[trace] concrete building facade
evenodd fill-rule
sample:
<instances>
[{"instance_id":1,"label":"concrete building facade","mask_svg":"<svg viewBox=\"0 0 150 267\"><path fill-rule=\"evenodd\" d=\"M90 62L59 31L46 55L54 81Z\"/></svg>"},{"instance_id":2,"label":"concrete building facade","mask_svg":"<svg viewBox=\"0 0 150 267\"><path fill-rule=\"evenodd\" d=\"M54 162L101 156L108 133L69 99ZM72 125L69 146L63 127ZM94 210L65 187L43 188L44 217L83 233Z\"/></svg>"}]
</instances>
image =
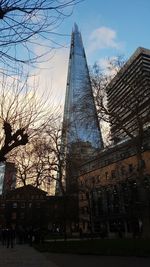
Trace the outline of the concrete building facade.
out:
<instances>
[{"instance_id":1,"label":"concrete building facade","mask_svg":"<svg viewBox=\"0 0 150 267\"><path fill-rule=\"evenodd\" d=\"M112 139L116 141L121 140L127 137L131 134L138 135L141 128L146 129L150 124L150 50L143 48L139 47L114 78L110 83L107 89L108 103L108 108L110 116L110 123L111 129Z\"/></svg>"}]
</instances>

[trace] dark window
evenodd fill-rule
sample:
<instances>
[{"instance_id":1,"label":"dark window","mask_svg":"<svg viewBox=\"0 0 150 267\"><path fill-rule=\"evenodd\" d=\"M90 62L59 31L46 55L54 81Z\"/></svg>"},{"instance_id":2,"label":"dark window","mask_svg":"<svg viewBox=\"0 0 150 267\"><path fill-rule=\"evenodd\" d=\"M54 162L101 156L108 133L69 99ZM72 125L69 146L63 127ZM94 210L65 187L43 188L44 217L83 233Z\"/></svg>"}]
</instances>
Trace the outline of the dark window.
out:
<instances>
[{"instance_id":1,"label":"dark window","mask_svg":"<svg viewBox=\"0 0 150 267\"><path fill-rule=\"evenodd\" d=\"M14 221L15 220L17 216L16 213L17 212L12 212L11 217Z\"/></svg>"},{"instance_id":2,"label":"dark window","mask_svg":"<svg viewBox=\"0 0 150 267\"><path fill-rule=\"evenodd\" d=\"M83 224L83 229L87 228L86 227L86 224L84 220L82 224Z\"/></svg>"},{"instance_id":3,"label":"dark window","mask_svg":"<svg viewBox=\"0 0 150 267\"><path fill-rule=\"evenodd\" d=\"M15 201L13 204L13 208L17 208L17 203Z\"/></svg>"},{"instance_id":4,"label":"dark window","mask_svg":"<svg viewBox=\"0 0 150 267\"><path fill-rule=\"evenodd\" d=\"M81 213L84 214L84 207L81 208Z\"/></svg>"},{"instance_id":5,"label":"dark window","mask_svg":"<svg viewBox=\"0 0 150 267\"><path fill-rule=\"evenodd\" d=\"M25 216L24 212L21 212L20 217L22 219L26 218L25 217Z\"/></svg>"},{"instance_id":6,"label":"dark window","mask_svg":"<svg viewBox=\"0 0 150 267\"><path fill-rule=\"evenodd\" d=\"M86 213L89 213L89 207L86 207Z\"/></svg>"},{"instance_id":7,"label":"dark window","mask_svg":"<svg viewBox=\"0 0 150 267\"><path fill-rule=\"evenodd\" d=\"M100 179L100 176L96 176L95 181L96 179L96 183L99 183Z\"/></svg>"},{"instance_id":8,"label":"dark window","mask_svg":"<svg viewBox=\"0 0 150 267\"><path fill-rule=\"evenodd\" d=\"M37 208L40 208L40 203L37 203Z\"/></svg>"},{"instance_id":9,"label":"dark window","mask_svg":"<svg viewBox=\"0 0 150 267\"><path fill-rule=\"evenodd\" d=\"M21 208L25 208L25 203L23 203L25 202L21 203Z\"/></svg>"},{"instance_id":10,"label":"dark window","mask_svg":"<svg viewBox=\"0 0 150 267\"><path fill-rule=\"evenodd\" d=\"M132 173L133 171L133 165L131 164L128 165L129 171L129 173Z\"/></svg>"},{"instance_id":11,"label":"dark window","mask_svg":"<svg viewBox=\"0 0 150 267\"><path fill-rule=\"evenodd\" d=\"M116 178L116 173L114 169L113 171L112 169L111 174L112 179Z\"/></svg>"},{"instance_id":12,"label":"dark window","mask_svg":"<svg viewBox=\"0 0 150 267\"><path fill-rule=\"evenodd\" d=\"M106 181L108 178L108 172L105 172Z\"/></svg>"},{"instance_id":13,"label":"dark window","mask_svg":"<svg viewBox=\"0 0 150 267\"><path fill-rule=\"evenodd\" d=\"M4 208L5 208L5 203L1 203L1 207Z\"/></svg>"},{"instance_id":14,"label":"dark window","mask_svg":"<svg viewBox=\"0 0 150 267\"><path fill-rule=\"evenodd\" d=\"M111 160L105 160L105 165L109 165L110 161Z\"/></svg>"},{"instance_id":15,"label":"dark window","mask_svg":"<svg viewBox=\"0 0 150 267\"><path fill-rule=\"evenodd\" d=\"M125 167L123 166L121 166L121 175L125 175Z\"/></svg>"},{"instance_id":16,"label":"dark window","mask_svg":"<svg viewBox=\"0 0 150 267\"><path fill-rule=\"evenodd\" d=\"M146 166L145 161L142 159L140 163L141 167L141 168L145 168Z\"/></svg>"}]
</instances>

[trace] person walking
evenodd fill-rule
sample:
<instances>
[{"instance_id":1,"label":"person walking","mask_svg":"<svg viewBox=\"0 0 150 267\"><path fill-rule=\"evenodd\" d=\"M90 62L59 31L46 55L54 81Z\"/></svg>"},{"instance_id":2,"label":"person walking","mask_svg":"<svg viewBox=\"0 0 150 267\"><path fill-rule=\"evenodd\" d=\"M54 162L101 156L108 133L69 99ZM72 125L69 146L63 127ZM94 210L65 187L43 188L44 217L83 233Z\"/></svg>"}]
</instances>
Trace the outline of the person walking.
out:
<instances>
[{"instance_id":1,"label":"person walking","mask_svg":"<svg viewBox=\"0 0 150 267\"><path fill-rule=\"evenodd\" d=\"M10 247L13 248L14 242L14 231L12 227L8 228L6 230L6 245L8 249Z\"/></svg>"}]
</instances>

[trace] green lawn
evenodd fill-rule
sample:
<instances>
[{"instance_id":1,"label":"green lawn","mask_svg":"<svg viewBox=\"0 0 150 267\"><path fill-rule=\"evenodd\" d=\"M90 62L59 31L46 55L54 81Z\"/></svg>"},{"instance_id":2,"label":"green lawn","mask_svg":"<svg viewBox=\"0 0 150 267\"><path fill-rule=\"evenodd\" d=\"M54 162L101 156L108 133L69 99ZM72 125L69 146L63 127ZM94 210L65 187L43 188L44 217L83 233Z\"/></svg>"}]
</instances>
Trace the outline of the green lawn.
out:
<instances>
[{"instance_id":1,"label":"green lawn","mask_svg":"<svg viewBox=\"0 0 150 267\"><path fill-rule=\"evenodd\" d=\"M150 239L102 239L98 240L97 238L96 240L92 239L94 240L90 240L62 241L54 241L46 242L42 244L35 245L35 248L42 252L50 252L61 253L86 254L101 255L105 255L132 256L150 256Z\"/></svg>"}]
</instances>

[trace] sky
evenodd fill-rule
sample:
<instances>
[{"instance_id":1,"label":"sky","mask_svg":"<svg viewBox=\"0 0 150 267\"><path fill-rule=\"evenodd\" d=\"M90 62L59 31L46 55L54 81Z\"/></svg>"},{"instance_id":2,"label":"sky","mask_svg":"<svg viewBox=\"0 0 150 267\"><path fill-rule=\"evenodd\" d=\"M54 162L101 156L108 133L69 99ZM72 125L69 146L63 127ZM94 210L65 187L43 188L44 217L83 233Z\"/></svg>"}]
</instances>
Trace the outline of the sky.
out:
<instances>
[{"instance_id":1,"label":"sky","mask_svg":"<svg viewBox=\"0 0 150 267\"><path fill-rule=\"evenodd\" d=\"M65 19L61 25L57 30L58 33L64 34L59 40L55 37L58 42L62 44L62 48L57 49L50 61L43 63L42 67L38 73L40 82L45 88L52 89L54 101L63 105L64 101L67 75L69 52L71 34L74 23L76 22L81 32L88 64L90 66L97 62L104 68L107 64L107 59L120 55L127 59L133 54L136 49L140 46L150 49L150 0L128 0L124 1L118 0L85 0L78 4L74 9L73 13L70 17Z\"/></svg>"}]
</instances>

